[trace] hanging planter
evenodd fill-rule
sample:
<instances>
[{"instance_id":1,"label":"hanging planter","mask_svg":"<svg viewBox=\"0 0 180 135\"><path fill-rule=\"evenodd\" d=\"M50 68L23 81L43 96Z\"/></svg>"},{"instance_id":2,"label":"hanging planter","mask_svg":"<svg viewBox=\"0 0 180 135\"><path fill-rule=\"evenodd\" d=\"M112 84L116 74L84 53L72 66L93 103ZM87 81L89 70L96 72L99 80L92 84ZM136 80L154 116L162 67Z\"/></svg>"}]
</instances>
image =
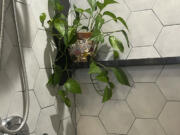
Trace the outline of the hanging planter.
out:
<instances>
[{"instance_id":1,"label":"hanging planter","mask_svg":"<svg viewBox=\"0 0 180 135\"><path fill-rule=\"evenodd\" d=\"M124 46L122 42L116 37L111 34L116 33L122 33L126 40L129 47L129 42L128 37L126 31L128 31L128 27L124 19L120 17L118 17L113 13L109 11L104 11L104 8L111 4L115 4L118 3L114 0L106 0L102 3L95 0L86 0L89 4L90 8L85 9L77 8L74 4L72 11L69 12L74 15L73 23L69 26L68 18L62 14L63 7L60 3L55 0L52 1L52 6L54 10L54 17L47 21L49 26L45 28L44 23L46 19L46 14L44 13L40 16L40 20L47 33L52 36L55 43L56 44L57 54L53 67L53 72L49 78L48 85L56 87L57 85L64 86L58 92L61 98L67 106L71 107L71 102L68 96L68 93L81 94L82 91L78 82L72 78L72 74L75 69L73 69L73 63L85 62L89 63L89 73L92 84L99 95L102 96L102 102L108 101L112 96L112 92L115 86L111 81L108 75L109 71L113 72L117 80L120 84L129 86L129 82L127 76L121 68L107 67L95 60L98 50L98 46L104 42L105 37L108 37L109 41L114 53L114 60L119 59L119 52L124 53ZM119 22L123 25L126 30L123 29L118 29L115 31L103 32L102 27L105 24L110 21ZM106 84L105 88L100 90L96 88L94 84L94 80L102 82ZM82 19L88 21L87 25L83 25L81 22ZM111 19L107 21L103 18L108 15Z\"/></svg>"},{"instance_id":2,"label":"hanging planter","mask_svg":"<svg viewBox=\"0 0 180 135\"><path fill-rule=\"evenodd\" d=\"M71 46L69 50L71 57L75 58L74 59L73 63L74 62L76 63L83 62L88 62L90 58L91 57L93 56L94 46L94 44L92 40L90 40L90 38L92 34L92 32L78 32L77 35L77 39L76 43Z\"/></svg>"}]
</instances>

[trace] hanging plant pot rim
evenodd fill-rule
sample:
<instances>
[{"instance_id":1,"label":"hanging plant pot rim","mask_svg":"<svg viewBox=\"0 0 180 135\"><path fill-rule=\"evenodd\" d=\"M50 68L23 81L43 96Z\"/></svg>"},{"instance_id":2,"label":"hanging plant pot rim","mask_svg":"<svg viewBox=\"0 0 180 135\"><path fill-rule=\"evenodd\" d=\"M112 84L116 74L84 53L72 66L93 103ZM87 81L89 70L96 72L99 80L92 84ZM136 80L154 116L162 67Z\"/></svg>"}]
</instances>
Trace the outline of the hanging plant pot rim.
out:
<instances>
[{"instance_id":1,"label":"hanging plant pot rim","mask_svg":"<svg viewBox=\"0 0 180 135\"><path fill-rule=\"evenodd\" d=\"M77 32L78 39L87 39L91 37L92 33L93 32Z\"/></svg>"}]
</instances>

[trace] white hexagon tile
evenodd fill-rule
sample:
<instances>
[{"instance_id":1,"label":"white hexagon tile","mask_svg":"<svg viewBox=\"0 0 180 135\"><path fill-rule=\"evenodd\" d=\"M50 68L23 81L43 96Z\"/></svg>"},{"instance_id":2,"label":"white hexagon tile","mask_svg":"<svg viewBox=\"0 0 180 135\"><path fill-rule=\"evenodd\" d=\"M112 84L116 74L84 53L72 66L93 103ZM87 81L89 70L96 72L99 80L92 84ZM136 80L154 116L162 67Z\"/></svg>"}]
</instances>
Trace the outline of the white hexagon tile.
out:
<instances>
[{"instance_id":1,"label":"white hexagon tile","mask_svg":"<svg viewBox=\"0 0 180 135\"><path fill-rule=\"evenodd\" d=\"M178 102L171 102L167 103L161 114L159 118L159 120L162 126L165 130L167 134L168 135L179 135L180 133L179 125L180 123L180 116L179 118L180 110L180 103Z\"/></svg>"},{"instance_id":2,"label":"white hexagon tile","mask_svg":"<svg viewBox=\"0 0 180 135\"><path fill-rule=\"evenodd\" d=\"M106 135L106 132L100 121L97 117L83 116L81 116L77 126L77 134L80 135L97 135L95 134L100 135Z\"/></svg>"},{"instance_id":3,"label":"white hexagon tile","mask_svg":"<svg viewBox=\"0 0 180 135\"><path fill-rule=\"evenodd\" d=\"M124 102L118 101L108 101L104 106L99 116L100 118L100 119L107 130L108 133L124 134L128 134L127 133L133 123L135 118L134 117L127 104L123 101Z\"/></svg>"},{"instance_id":4,"label":"white hexagon tile","mask_svg":"<svg viewBox=\"0 0 180 135\"><path fill-rule=\"evenodd\" d=\"M162 72L157 81L157 83L160 88L168 100L179 100L180 102L180 88L179 90L180 86L179 82L180 76L180 65L167 65Z\"/></svg>"},{"instance_id":5,"label":"white hexagon tile","mask_svg":"<svg viewBox=\"0 0 180 135\"><path fill-rule=\"evenodd\" d=\"M6 73L7 72L1 71L0 72L0 101L1 99L0 106L1 106L0 111L0 117L5 118L7 116L8 110L11 100L10 100L13 95L14 91L14 89L10 79Z\"/></svg>"},{"instance_id":6,"label":"white hexagon tile","mask_svg":"<svg viewBox=\"0 0 180 135\"><path fill-rule=\"evenodd\" d=\"M179 44L180 40L179 38L176 38L180 36L180 25L173 25L175 26L170 26L164 27L155 44L156 45L154 45L162 57L171 57L180 56L180 51L179 53L180 48Z\"/></svg>"},{"instance_id":7,"label":"white hexagon tile","mask_svg":"<svg viewBox=\"0 0 180 135\"><path fill-rule=\"evenodd\" d=\"M155 4L156 0L125 0L127 4L131 10L132 11L136 11L143 10L152 9L153 5Z\"/></svg>"},{"instance_id":8,"label":"white hexagon tile","mask_svg":"<svg viewBox=\"0 0 180 135\"><path fill-rule=\"evenodd\" d=\"M80 114L83 115L97 116L99 113L103 105L102 101L102 97L97 94L92 85L93 84L81 84L82 92L82 94L76 96L76 104Z\"/></svg>"},{"instance_id":9,"label":"white hexagon tile","mask_svg":"<svg viewBox=\"0 0 180 135\"><path fill-rule=\"evenodd\" d=\"M131 75L134 82L156 82L156 81L160 74L163 68L163 66L159 65L161 66L136 66L126 67L127 70L130 75Z\"/></svg>"},{"instance_id":10,"label":"white hexagon tile","mask_svg":"<svg viewBox=\"0 0 180 135\"><path fill-rule=\"evenodd\" d=\"M159 20L158 19L151 10L146 10L148 11L133 12L130 16L128 20L128 24L130 31L130 37L132 45L132 46L136 47L137 46L148 46L153 45L156 39L162 28L162 26Z\"/></svg>"},{"instance_id":11,"label":"white hexagon tile","mask_svg":"<svg viewBox=\"0 0 180 135\"><path fill-rule=\"evenodd\" d=\"M56 90L51 87L49 87L47 86L48 78L48 73L52 70L48 69L41 69L38 74L35 84L35 89L34 87L35 94L37 97L39 103L42 109L43 108L44 108L48 106L54 105L55 103Z\"/></svg>"},{"instance_id":12,"label":"white hexagon tile","mask_svg":"<svg viewBox=\"0 0 180 135\"><path fill-rule=\"evenodd\" d=\"M166 135L163 129L157 120L145 119L137 119L134 123L128 135Z\"/></svg>"},{"instance_id":13,"label":"white hexagon tile","mask_svg":"<svg viewBox=\"0 0 180 135\"><path fill-rule=\"evenodd\" d=\"M17 11L18 19L18 23L22 24L21 25L19 28L20 29L20 33L23 46L27 47L31 47L33 44L37 31L38 28L35 20L34 15L32 12L32 9L30 5L26 6L28 5L18 2L16 2Z\"/></svg>"},{"instance_id":14,"label":"white hexagon tile","mask_svg":"<svg viewBox=\"0 0 180 135\"><path fill-rule=\"evenodd\" d=\"M112 12L118 17L120 16L121 17L125 20L127 19L131 12L130 11L126 5L123 0L117 0L118 4L112 4L106 7L103 11L103 12L108 11ZM112 31L118 30L124 28L122 27L123 25L119 22L110 21L103 26L103 31L107 32ZM107 21L111 19L109 16L105 16L105 20Z\"/></svg>"},{"instance_id":15,"label":"white hexagon tile","mask_svg":"<svg viewBox=\"0 0 180 135\"><path fill-rule=\"evenodd\" d=\"M1 64L1 68L0 66L1 69L5 69L6 67L7 62L8 64L8 59L11 53L11 51L13 47L13 45L8 34L7 35L6 27L5 29L3 43L4 45L2 47L2 51L0 52L2 52L0 64Z\"/></svg>"},{"instance_id":16,"label":"white hexagon tile","mask_svg":"<svg viewBox=\"0 0 180 135\"><path fill-rule=\"evenodd\" d=\"M42 134L46 133L50 135L57 135L58 133L59 128L60 124L60 115L57 109L58 108L56 108L53 106L49 107L48 107L41 110L40 113L36 128L35 133L38 135L44 135Z\"/></svg>"},{"instance_id":17,"label":"white hexagon tile","mask_svg":"<svg viewBox=\"0 0 180 135\"><path fill-rule=\"evenodd\" d=\"M179 5L180 7L180 1L178 0L169 0L165 2L164 0L157 0L157 2L155 4L153 9L164 25L167 25L180 24L180 10Z\"/></svg>"},{"instance_id":18,"label":"white hexagon tile","mask_svg":"<svg viewBox=\"0 0 180 135\"><path fill-rule=\"evenodd\" d=\"M160 89L153 83L136 83L132 89L128 96L127 101L129 105L132 109L137 118L156 118L159 114L164 106L165 102L165 98L164 97L160 91Z\"/></svg>"},{"instance_id":19,"label":"white hexagon tile","mask_svg":"<svg viewBox=\"0 0 180 135\"><path fill-rule=\"evenodd\" d=\"M31 11L34 15L35 19L34 23L35 22L36 22L38 26L38 28L39 28L43 29L42 25L39 19L39 17L42 13L46 13L47 17L47 20L51 19L50 18L50 15L48 10L49 8L48 0L35 0L37 1L31 0L31 4L30 2L31 7L33 7ZM45 22L45 26L49 26L48 25L46 20Z\"/></svg>"},{"instance_id":20,"label":"white hexagon tile","mask_svg":"<svg viewBox=\"0 0 180 135\"><path fill-rule=\"evenodd\" d=\"M40 109L40 107L38 103L35 95L33 91L31 91L29 92L30 98L30 103L29 114L28 118L27 123L28 124L30 133L34 132L36 127L37 121L39 117ZM24 111L23 107L24 107L23 93L21 92L16 92L13 96L11 100L11 104L9 108L8 116L21 116L22 118Z\"/></svg>"},{"instance_id":21,"label":"white hexagon tile","mask_svg":"<svg viewBox=\"0 0 180 135\"><path fill-rule=\"evenodd\" d=\"M20 73L19 60L20 62L18 52L16 47L13 47L7 60L6 67L6 69L5 70L8 76L12 82L13 84L12 83L14 90L15 91L21 91L22 89L21 78Z\"/></svg>"},{"instance_id":22,"label":"white hexagon tile","mask_svg":"<svg viewBox=\"0 0 180 135\"><path fill-rule=\"evenodd\" d=\"M114 100L126 100L127 97L131 89L131 87L129 86L124 85L120 84L113 73L114 72L109 72L108 77L109 75L109 78L111 81L112 82L115 84L115 88L113 90L113 94L111 99ZM105 88L107 84L105 83L97 82L96 84L97 88L102 89L104 89ZM134 83L130 75L128 75L129 74L125 71L127 70L123 70L127 73L129 81L129 82L132 87Z\"/></svg>"},{"instance_id":23,"label":"white hexagon tile","mask_svg":"<svg viewBox=\"0 0 180 135\"><path fill-rule=\"evenodd\" d=\"M39 64L40 68L51 68L52 66L52 62L54 61L55 53L56 55L55 50L55 49L50 41L50 38L48 38L47 33L43 30L39 30L37 33L33 46L33 48L32 46L34 52Z\"/></svg>"}]
</instances>

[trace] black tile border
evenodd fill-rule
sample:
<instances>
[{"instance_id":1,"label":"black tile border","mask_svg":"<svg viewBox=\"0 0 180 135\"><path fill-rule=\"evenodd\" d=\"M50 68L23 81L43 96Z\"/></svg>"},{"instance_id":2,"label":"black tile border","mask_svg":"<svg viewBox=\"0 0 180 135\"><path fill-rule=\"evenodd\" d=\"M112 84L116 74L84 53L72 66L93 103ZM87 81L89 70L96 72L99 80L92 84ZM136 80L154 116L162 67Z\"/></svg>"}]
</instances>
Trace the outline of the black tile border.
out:
<instances>
[{"instance_id":1,"label":"black tile border","mask_svg":"<svg viewBox=\"0 0 180 135\"><path fill-rule=\"evenodd\" d=\"M126 66L140 66L155 65L165 65L176 64L180 64L180 57L167 57L163 58L154 58L140 59L136 59L124 60L104 61L98 61L101 63L105 65L106 66L120 67L121 65L121 67ZM89 63L87 62L85 63L74 63L73 66L75 68L87 68L89 67Z\"/></svg>"}]
</instances>

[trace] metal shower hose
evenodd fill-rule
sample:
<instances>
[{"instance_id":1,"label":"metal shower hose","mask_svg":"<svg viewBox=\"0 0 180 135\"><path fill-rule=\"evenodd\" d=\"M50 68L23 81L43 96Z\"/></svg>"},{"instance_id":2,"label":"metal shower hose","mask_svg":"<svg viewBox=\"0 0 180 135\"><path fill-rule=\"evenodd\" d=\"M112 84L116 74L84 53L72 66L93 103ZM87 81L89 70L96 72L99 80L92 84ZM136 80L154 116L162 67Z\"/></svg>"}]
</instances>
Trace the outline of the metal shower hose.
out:
<instances>
[{"instance_id":1,"label":"metal shower hose","mask_svg":"<svg viewBox=\"0 0 180 135\"><path fill-rule=\"evenodd\" d=\"M20 61L20 63L22 68L21 72L22 70L22 76L23 90L25 98L25 112L23 118L23 119L20 126L16 129L14 130L10 130L6 128L7 127L1 125L1 122L0 125L0 132L11 134L15 134L21 130L24 126L27 120L29 112L29 89L27 80L27 76L25 64L23 52L21 43L20 38L20 34L18 26L17 17L16 6L15 1L17 0L12 0L13 8L14 22L15 22L17 37L18 45L18 49L20 56L21 63ZM3 38L4 34L3 35L4 31L4 27L5 13L5 1L8 1L6 0L2 0L2 8L1 23L0 40L0 59L2 55Z\"/></svg>"}]
</instances>

